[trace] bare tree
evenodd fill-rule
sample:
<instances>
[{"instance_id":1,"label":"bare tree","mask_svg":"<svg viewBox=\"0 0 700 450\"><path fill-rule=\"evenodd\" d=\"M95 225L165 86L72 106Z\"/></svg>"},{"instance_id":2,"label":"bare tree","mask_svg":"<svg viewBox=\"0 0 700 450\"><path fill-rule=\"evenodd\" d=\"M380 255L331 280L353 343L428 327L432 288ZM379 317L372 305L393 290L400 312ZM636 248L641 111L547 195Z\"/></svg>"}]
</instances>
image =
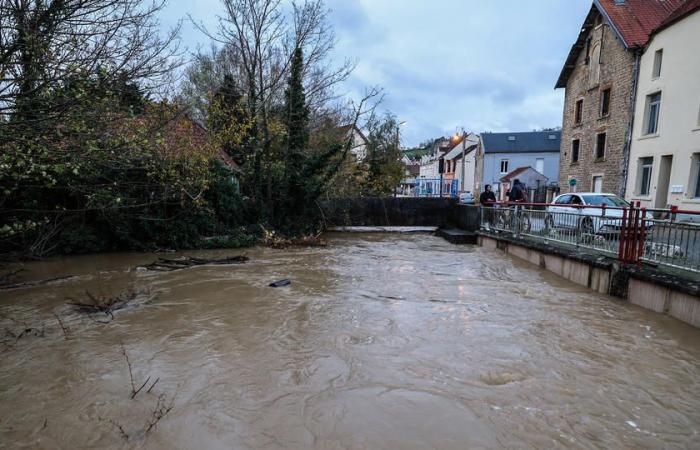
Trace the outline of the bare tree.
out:
<instances>
[{"instance_id":1,"label":"bare tree","mask_svg":"<svg viewBox=\"0 0 700 450\"><path fill-rule=\"evenodd\" d=\"M302 4L293 0L288 3L281 0L221 0L226 13L218 18L217 28L209 30L202 25L197 26L208 36L225 47L230 55L235 56L242 89L246 94L249 116L253 119L252 168L253 197L259 200L263 192L262 164L265 157L269 156L273 137L270 131L271 112L283 103L285 82L288 75L294 51L298 48L306 55L303 72L309 103L313 106L318 106L334 97L333 87L348 77L353 67L349 62L337 68L331 68L328 59L336 40L327 20L327 11L322 0L304 0ZM268 176L267 196L271 195L270 180Z\"/></svg>"},{"instance_id":2,"label":"bare tree","mask_svg":"<svg viewBox=\"0 0 700 450\"><path fill-rule=\"evenodd\" d=\"M67 110L70 106L54 100L52 104L39 101L48 92L63 85L72 77L99 72L107 80L120 78L125 83L137 81L147 89L155 91L166 87L173 68L178 64L177 51L177 28L161 38L155 16L165 6L165 0L150 2L139 0L0 0L0 117L11 117L16 120L41 120Z\"/></svg>"}]
</instances>

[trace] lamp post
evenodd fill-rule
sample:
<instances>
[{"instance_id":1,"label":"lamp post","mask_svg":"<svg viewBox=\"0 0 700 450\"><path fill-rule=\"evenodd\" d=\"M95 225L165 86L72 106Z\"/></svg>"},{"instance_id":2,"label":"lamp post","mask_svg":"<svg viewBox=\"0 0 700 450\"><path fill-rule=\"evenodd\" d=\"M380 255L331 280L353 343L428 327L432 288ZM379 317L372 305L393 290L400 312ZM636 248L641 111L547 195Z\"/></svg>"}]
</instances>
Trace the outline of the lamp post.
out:
<instances>
[{"instance_id":1,"label":"lamp post","mask_svg":"<svg viewBox=\"0 0 700 450\"><path fill-rule=\"evenodd\" d=\"M401 152L400 151L400 127L406 124L406 121L399 121L396 126L396 145L397 151ZM394 192L394 197L398 196L397 195L397 187L395 187Z\"/></svg>"}]
</instances>

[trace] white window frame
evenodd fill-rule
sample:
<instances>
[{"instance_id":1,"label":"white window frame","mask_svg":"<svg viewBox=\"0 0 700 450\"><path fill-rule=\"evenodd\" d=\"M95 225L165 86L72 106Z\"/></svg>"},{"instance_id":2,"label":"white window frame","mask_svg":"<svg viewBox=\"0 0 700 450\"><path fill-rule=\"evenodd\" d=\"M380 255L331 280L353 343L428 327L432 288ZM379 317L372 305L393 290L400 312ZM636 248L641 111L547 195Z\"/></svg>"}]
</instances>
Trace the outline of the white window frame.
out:
<instances>
[{"instance_id":1,"label":"white window frame","mask_svg":"<svg viewBox=\"0 0 700 450\"><path fill-rule=\"evenodd\" d=\"M593 174L591 177L591 192L596 192L595 189L595 182L598 177L600 180L601 192L598 193L603 193L603 186L604 178L603 174Z\"/></svg>"},{"instance_id":2,"label":"white window frame","mask_svg":"<svg viewBox=\"0 0 700 450\"><path fill-rule=\"evenodd\" d=\"M655 51L654 56L652 71L652 79L656 79L660 78L662 70L663 62L663 49L659 49Z\"/></svg>"},{"instance_id":3,"label":"white window frame","mask_svg":"<svg viewBox=\"0 0 700 450\"><path fill-rule=\"evenodd\" d=\"M700 199L700 153L693 153L691 160L691 167L689 185L688 183L687 197L693 199Z\"/></svg>"},{"instance_id":4,"label":"white window frame","mask_svg":"<svg viewBox=\"0 0 700 450\"><path fill-rule=\"evenodd\" d=\"M651 186L653 173L654 157L643 157L638 159L638 186L637 191L638 195L648 197L651 193ZM645 171L648 171L648 176L646 180L646 185L645 187L644 176Z\"/></svg>"},{"instance_id":5,"label":"white window frame","mask_svg":"<svg viewBox=\"0 0 700 450\"><path fill-rule=\"evenodd\" d=\"M662 91L657 91L646 96L645 112L643 126L643 136L652 136L657 135L659 131L660 115L662 99ZM651 131L652 110L652 106L656 106L655 113L654 129ZM658 100L653 100L653 97L658 96Z\"/></svg>"},{"instance_id":6,"label":"white window frame","mask_svg":"<svg viewBox=\"0 0 700 450\"><path fill-rule=\"evenodd\" d=\"M509 166L509 159L501 159L500 161L500 165L499 169L501 174L506 174L510 172L508 172ZM503 171L504 165L505 162L505 171Z\"/></svg>"}]
</instances>

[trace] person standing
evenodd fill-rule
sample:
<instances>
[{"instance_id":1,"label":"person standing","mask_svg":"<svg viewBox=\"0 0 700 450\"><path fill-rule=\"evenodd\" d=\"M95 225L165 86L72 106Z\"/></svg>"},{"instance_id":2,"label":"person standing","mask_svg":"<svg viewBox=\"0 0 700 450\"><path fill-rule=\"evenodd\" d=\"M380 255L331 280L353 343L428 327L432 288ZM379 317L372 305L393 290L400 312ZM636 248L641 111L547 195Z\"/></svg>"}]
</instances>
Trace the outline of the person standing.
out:
<instances>
[{"instance_id":1,"label":"person standing","mask_svg":"<svg viewBox=\"0 0 700 450\"><path fill-rule=\"evenodd\" d=\"M482 207L483 221L486 227L486 229L490 229L491 224L493 221L493 216L494 214L493 209L496 205L497 202L496 197L490 185L486 184L484 192L480 194L479 202Z\"/></svg>"},{"instance_id":2,"label":"person standing","mask_svg":"<svg viewBox=\"0 0 700 450\"><path fill-rule=\"evenodd\" d=\"M491 185L486 184L484 192L482 192L480 196L479 203L484 206L491 206L496 202L496 198L494 193L492 190Z\"/></svg>"},{"instance_id":3,"label":"person standing","mask_svg":"<svg viewBox=\"0 0 700 450\"><path fill-rule=\"evenodd\" d=\"M508 202L526 202L526 197L524 187L521 183L519 179L515 179L511 188L508 194Z\"/></svg>"}]
</instances>

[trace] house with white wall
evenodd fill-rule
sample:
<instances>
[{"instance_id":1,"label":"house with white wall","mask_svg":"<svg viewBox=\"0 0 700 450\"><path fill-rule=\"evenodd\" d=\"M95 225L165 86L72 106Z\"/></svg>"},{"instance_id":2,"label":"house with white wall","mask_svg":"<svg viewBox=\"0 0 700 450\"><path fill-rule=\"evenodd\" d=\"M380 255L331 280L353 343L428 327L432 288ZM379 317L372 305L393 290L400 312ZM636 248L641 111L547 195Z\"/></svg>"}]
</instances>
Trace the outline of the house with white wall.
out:
<instances>
[{"instance_id":1,"label":"house with white wall","mask_svg":"<svg viewBox=\"0 0 700 450\"><path fill-rule=\"evenodd\" d=\"M486 184L491 185L493 190L497 192L501 190L501 178L520 167L531 167L549 180L559 180L559 161L561 138L561 131L538 131L534 132L486 133L480 134L480 149L476 155L476 191L480 192ZM526 186L533 189L539 186Z\"/></svg>"},{"instance_id":2,"label":"house with white wall","mask_svg":"<svg viewBox=\"0 0 700 450\"><path fill-rule=\"evenodd\" d=\"M626 194L626 198L631 201L638 201L646 208L663 208L674 206L688 210L700 210L700 0L688 0L654 30L640 58Z\"/></svg>"},{"instance_id":3,"label":"house with white wall","mask_svg":"<svg viewBox=\"0 0 700 450\"><path fill-rule=\"evenodd\" d=\"M463 140L460 135L459 142L448 152L444 156L445 175L451 179L459 180L459 191L466 192L477 193L475 182L476 160L477 150L479 146L479 139L478 135L470 133Z\"/></svg>"}]
</instances>

